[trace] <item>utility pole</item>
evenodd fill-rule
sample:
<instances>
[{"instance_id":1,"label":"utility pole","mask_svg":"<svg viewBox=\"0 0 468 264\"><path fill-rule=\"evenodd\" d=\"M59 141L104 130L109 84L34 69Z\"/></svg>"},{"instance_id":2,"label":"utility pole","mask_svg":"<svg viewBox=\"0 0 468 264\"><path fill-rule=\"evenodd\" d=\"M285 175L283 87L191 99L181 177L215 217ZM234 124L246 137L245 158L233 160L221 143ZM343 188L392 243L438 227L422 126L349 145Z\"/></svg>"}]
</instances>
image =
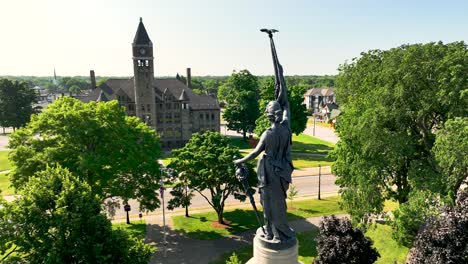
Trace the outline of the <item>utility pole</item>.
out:
<instances>
[{"instance_id":1,"label":"utility pole","mask_svg":"<svg viewBox=\"0 0 468 264\"><path fill-rule=\"evenodd\" d=\"M321 166L319 163L319 177L318 192L318 200L321 200L321 193L320 195L321 191Z\"/></svg>"},{"instance_id":2,"label":"utility pole","mask_svg":"<svg viewBox=\"0 0 468 264\"><path fill-rule=\"evenodd\" d=\"M315 112L313 115L314 122L313 125L314 123L313 130L313 136L315 136L315 132L316 122Z\"/></svg>"},{"instance_id":3,"label":"utility pole","mask_svg":"<svg viewBox=\"0 0 468 264\"><path fill-rule=\"evenodd\" d=\"M160 190L160 194L162 201L163 220L163 239L164 253L164 257L166 257L167 248L166 233L165 213L165 205L164 194L164 190L163 173L163 167L161 167L161 171Z\"/></svg>"}]
</instances>

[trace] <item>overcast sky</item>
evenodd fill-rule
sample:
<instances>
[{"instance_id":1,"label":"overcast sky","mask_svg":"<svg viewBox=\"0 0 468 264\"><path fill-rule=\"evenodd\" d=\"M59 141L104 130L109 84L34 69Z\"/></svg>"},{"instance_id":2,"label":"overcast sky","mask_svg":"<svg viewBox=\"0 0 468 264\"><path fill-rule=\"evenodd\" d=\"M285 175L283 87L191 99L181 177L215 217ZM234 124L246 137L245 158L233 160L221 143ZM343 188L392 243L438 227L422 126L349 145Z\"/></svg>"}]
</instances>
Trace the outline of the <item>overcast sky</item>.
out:
<instances>
[{"instance_id":1,"label":"overcast sky","mask_svg":"<svg viewBox=\"0 0 468 264\"><path fill-rule=\"evenodd\" d=\"M336 74L339 65L370 49L387 49L407 43L468 41L468 1L385 1L335 1L291 0L287 1L225 0L78 0L0 0L0 75L33 75L42 76L53 75L54 66L59 76L88 75L90 69L94 69L97 75L116 76L133 76L131 45L141 16L154 46L156 76L174 76L178 72L184 74L187 67L192 67L192 75L230 75L233 70L249 69L255 75L272 75L272 66L267 35L258 31L262 27L275 28L280 31L275 37L278 54L286 75Z\"/></svg>"}]
</instances>

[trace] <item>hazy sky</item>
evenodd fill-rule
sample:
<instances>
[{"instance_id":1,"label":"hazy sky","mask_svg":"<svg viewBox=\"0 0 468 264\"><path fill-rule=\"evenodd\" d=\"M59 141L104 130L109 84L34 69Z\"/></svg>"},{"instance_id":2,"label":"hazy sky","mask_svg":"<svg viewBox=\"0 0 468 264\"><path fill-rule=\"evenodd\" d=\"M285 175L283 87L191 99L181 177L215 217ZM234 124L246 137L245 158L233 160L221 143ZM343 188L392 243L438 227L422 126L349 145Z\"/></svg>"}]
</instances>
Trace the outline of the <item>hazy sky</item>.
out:
<instances>
[{"instance_id":1,"label":"hazy sky","mask_svg":"<svg viewBox=\"0 0 468 264\"><path fill-rule=\"evenodd\" d=\"M262 27L275 28L280 31L275 37L279 58L287 75L336 74L339 65L370 49L387 49L407 43L439 41L448 42L461 40L468 41L468 1L384 1L354 1L272 0L268 1L244 0L200 0L194 1L167 0L0 0L0 75L52 75L55 66L58 75L88 75L90 69L94 69L97 75L133 76L131 45L141 16L154 46L156 76L174 76L177 72L185 74L185 68L192 67L192 75L229 75L234 70L248 69L255 75L272 75L272 65L267 35L258 31Z\"/></svg>"}]
</instances>

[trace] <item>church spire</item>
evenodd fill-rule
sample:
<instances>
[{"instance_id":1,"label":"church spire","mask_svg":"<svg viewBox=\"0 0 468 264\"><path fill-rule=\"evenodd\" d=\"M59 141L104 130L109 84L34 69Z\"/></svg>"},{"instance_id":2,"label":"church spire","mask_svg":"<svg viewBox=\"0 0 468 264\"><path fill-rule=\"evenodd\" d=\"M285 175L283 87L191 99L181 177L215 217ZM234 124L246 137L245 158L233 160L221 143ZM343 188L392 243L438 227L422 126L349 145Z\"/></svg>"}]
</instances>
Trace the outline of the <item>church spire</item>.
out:
<instances>
[{"instance_id":1,"label":"church spire","mask_svg":"<svg viewBox=\"0 0 468 264\"><path fill-rule=\"evenodd\" d=\"M140 16L140 21L138 27L133 43L133 45L152 45L152 43L149 37L144 25L142 21L142 19Z\"/></svg>"}]
</instances>

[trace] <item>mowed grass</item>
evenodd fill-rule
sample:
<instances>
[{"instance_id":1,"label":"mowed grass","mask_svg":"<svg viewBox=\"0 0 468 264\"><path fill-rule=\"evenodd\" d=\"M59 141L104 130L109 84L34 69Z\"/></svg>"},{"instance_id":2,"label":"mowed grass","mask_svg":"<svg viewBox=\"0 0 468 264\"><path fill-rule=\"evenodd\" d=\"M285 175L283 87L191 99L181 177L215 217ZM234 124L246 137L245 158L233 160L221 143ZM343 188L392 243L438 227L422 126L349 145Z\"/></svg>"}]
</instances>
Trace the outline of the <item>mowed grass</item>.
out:
<instances>
[{"instance_id":1,"label":"mowed grass","mask_svg":"<svg viewBox=\"0 0 468 264\"><path fill-rule=\"evenodd\" d=\"M334 147L334 144L314 137L305 134L301 134L297 136L293 134L292 152L310 153L321 154L327 155Z\"/></svg>"},{"instance_id":2,"label":"mowed grass","mask_svg":"<svg viewBox=\"0 0 468 264\"><path fill-rule=\"evenodd\" d=\"M11 184L9 178L8 173L4 172L0 172L0 185L1 195L11 195L15 194L14 189L9 185Z\"/></svg>"},{"instance_id":3,"label":"mowed grass","mask_svg":"<svg viewBox=\"0 0 468 264\"><path fill-rule=\"evenodd\" d=\"M216 239L249 230L258 228L258 224L253 210L249 209L237 209L224 212L224 220L229 224L224 227L217 226L217 216L215 212L210 212L194 214L190 217L180 216L173 216L174 229L178 231L186 234L190 237L196 239L205 240ZM340 197L331 197L320 200L306 200L293 202L294 210L288 210L288 218L290 221L299 219L325 215L336 214L343 213L338 204ZM261 217L263 216L260 205L258 205L259 213Z\"/></svg>"},{"instance_id":4,"label":"mowed grass","mask_svg":"<svg viewBox=\"0 0 468 264\"><path fill-rule=\"evenodd\" d=\"M0 172L5 170L9 170L11 169L11 165L9 160L8 159L8 155L10 151L8 150L4 150L6 151L0 151Z\"/></svg>"},{"instance_id":5,"label":"mowed grass","mask_svg":"<svg viewBox=\"0 0 468 264\"><path fill-rule=\"evenodd\" d=\"M325 166L329 166L333 164L333 160L327 156L305 155L307 154L296 153L292 152L291 155L293 163L293 166L298 169L316 167L320 166L318 165Z\"/></svg>"},{"instance_id":6,"label":"mowed grass","mask_svg":"<svg viewBox=\"0 0 468 264\"><path fill-rule=\"evenodd\" d=\"M128 233L131 237L133 237L137 238L141 240L144 240L146 236L146 223L142 220L136 220L138 221L133 220L130 224L124 223L126 222L118 223L112 223L112 228L115 229L122 229Z\"/></svg>"},{"instance_id":7,"label":"mowed grass","mask_svg":"<svg viewBox=\"0 0 468 264\"><path fill-rule=\"evenodd\" d=\"M380 254L382 256L374 263L379 264L394 263L395 259L399 263L404 263L409 250L407 247L401 246L392 238L392 230L391 226L378 224L374 227L369 227L365 235L373 240L374 246Z\"/></svg>"},{"instance_id":8,"label":"mowed grass","mask_svg":"<svg viewBox=\"0 0 468 264\"><path fill-rule=\"evenodd\" d=\"M390 226L378 224L374 229L370 229L364 234L374 241L374 246L380 254L382 256L374 263L379 264L392 264L396 261L403 264L408 253L408 248L400 246L392 239L391 234L392 231ZM297 234L297 237L299 245L299 260L305 263L311 263L317 255L316 244L315 239L318 234L318 230L312 230L310 231L302 232ZM224 254L217 260L210 262L210 264L224 264L234 252L235 252L241 262L246 263L253 255L253 246L248 246L235 251Z\"/></svg>"}]
</instances>

